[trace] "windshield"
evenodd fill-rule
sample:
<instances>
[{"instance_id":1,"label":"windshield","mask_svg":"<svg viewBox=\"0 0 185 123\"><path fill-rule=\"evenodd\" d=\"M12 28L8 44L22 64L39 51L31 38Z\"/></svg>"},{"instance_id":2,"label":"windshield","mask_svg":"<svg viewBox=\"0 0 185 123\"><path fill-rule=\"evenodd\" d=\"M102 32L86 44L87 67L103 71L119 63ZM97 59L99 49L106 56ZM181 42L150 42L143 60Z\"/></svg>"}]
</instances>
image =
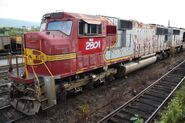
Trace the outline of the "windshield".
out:
<instances>
[{"instance_id":1,"label":"windshield","mask_svg":"<svg viewBox=\"0 0 185 123\"><path fill-rule=\"evenodd\" d=\"M71 31L72 23L72 21L51 21L53 22L49 22L47 28L48 31L57 30L62 32L67 35L70 35Z\"/></svg>"},{"instance_id":2,"label":"windshield","mask_svg":"<svg viewBox=\"0 0 185 123\"><path fill-rule=\"evenodd\" d=\"M40 32L41 32L45 31L46 25L45 21L44 23L41 23L40 28Z\"/></svg>"}]
</instances>

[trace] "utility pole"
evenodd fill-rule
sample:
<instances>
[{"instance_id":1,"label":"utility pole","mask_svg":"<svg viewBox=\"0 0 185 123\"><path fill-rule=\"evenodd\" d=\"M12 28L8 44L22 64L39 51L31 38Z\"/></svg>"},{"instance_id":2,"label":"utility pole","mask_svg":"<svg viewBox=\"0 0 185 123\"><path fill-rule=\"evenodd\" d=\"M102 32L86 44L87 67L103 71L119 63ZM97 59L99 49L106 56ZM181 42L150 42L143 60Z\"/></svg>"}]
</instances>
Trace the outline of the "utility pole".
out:
<instances>
[{"instance_id":1,"label":"utility pole","mask_svg":"<svg viewBox=\"0 0 185 123\"><path fill-rule=\"evenodd\" d=\"M168 27L170 27L170 20L168 20Z\"/></svg>"}]
</instances>

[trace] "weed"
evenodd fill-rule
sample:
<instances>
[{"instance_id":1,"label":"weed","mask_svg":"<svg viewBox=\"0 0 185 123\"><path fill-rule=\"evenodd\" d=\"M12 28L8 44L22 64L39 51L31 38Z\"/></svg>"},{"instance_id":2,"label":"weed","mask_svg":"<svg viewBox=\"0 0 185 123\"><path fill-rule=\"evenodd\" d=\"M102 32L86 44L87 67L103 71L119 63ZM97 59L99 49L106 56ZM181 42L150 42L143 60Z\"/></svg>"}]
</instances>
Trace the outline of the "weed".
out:
<instances>
[{"instance_id":1,"label":"weed","mask_svg":"<svg viewBox=\"0 0 185 123\"><path fill-rule=\"evenodd\" d=\"M185 119L185 98L184 94L185 90L185 84L183 84L181 88L175 93L176 97L173 99L172 100L168 105L167 110L163 112L160 114L161 116L160 120L155 122L158 123L184 123Z\"/></svg>"},{"instance_id":2,"label":"weed","mask_svg":"<svg viewBox=\"0 0 185 123\"><path fill-rule=\"evenodd\" d=\"M85 121L83 122L87 121L90 114L90 108L88 104L86 103L83 104L78 107L79 109L77 113L76 114L78 122L81 121L81 122Z\"/></svg>"},{"instance_id":3,"label":"weed","mask_svg":"<svg viewBox=\"0 0 185 123\"><path fill-rule=\"evenodd\" d=\"M136 115L133 117L132 116L130 120L134 123L144 123L144 121L138 114L134 114Z\"/></svg>"}]
</instances>

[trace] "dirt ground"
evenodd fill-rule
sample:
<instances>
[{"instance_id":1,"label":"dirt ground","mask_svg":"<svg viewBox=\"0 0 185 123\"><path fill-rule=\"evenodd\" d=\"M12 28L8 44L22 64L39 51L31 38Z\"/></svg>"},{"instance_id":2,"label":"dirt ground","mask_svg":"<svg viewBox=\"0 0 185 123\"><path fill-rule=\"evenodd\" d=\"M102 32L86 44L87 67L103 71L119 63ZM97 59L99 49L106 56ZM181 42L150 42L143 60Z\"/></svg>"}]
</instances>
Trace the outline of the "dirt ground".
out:
<instances>
[{"instance_id":1,"label":"dirt ground","mask_svg":"<svg viewBox=\"0 0 185 123\"><path fill-rule=\"evenodd\" d=\"M43 111L38 114L34 116L31 116L21 120L22 121L17 121L17 123L94 123L96 122L117 108L130 99L135 95L152 83L156 80L166 72L171 69L178 63L184 59L185 53L185 52L182 53L177 55L161 61L147 67L135 72L128 75L126 79L122 79L113 81L111 82L107 82L103 85L96 88L92 90L85 90L81 93L76 94L69 97L66 102L60 101L57 102L58 104L50 109Z\"/></svg>"}]
</instances>

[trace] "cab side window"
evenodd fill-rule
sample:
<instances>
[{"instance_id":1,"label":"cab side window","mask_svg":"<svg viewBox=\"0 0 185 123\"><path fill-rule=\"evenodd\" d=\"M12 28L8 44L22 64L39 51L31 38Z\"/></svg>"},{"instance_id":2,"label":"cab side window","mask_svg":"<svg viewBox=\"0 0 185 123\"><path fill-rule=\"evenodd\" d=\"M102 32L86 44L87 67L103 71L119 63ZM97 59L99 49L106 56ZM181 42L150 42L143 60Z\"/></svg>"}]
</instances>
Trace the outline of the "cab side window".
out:
<instances>
[{"instance_id":1,"label":"cab side window","mask_svg":"<svg viewBox=\"0 0 185 123\"><path fill-rule=\"evenodd\" d=\"M185 42L185 31L183 34L183 42Z\"/></svg>"},{"instance_id":2,"label":"cab side window","mask_svg":"<svg viewBox=\"0 0 185 123\"><path fill-rule=\"evenodd\" d=\"M168 32L169 34L168 29L164 28L160 28L160 27L156 29L156 35L159 35L157 36L162 35L160 36L164 35L164 41L167 42L168 40Z\"/></svg>"},{"instance_id":3,"label":"cab side window","mask_svg":"<svg viewBox=\"0 0 185 123\"><path fill-rule=\"evenodd\" d=\"M102 34L102 26L100 23L99 25L95 24L91 24L84 22L86 21L81 20L79 23L78 31L79 35L83 35L81 36L85 35L89 36L87 35L93 36Z\"/></svg>"}]
</instances>

